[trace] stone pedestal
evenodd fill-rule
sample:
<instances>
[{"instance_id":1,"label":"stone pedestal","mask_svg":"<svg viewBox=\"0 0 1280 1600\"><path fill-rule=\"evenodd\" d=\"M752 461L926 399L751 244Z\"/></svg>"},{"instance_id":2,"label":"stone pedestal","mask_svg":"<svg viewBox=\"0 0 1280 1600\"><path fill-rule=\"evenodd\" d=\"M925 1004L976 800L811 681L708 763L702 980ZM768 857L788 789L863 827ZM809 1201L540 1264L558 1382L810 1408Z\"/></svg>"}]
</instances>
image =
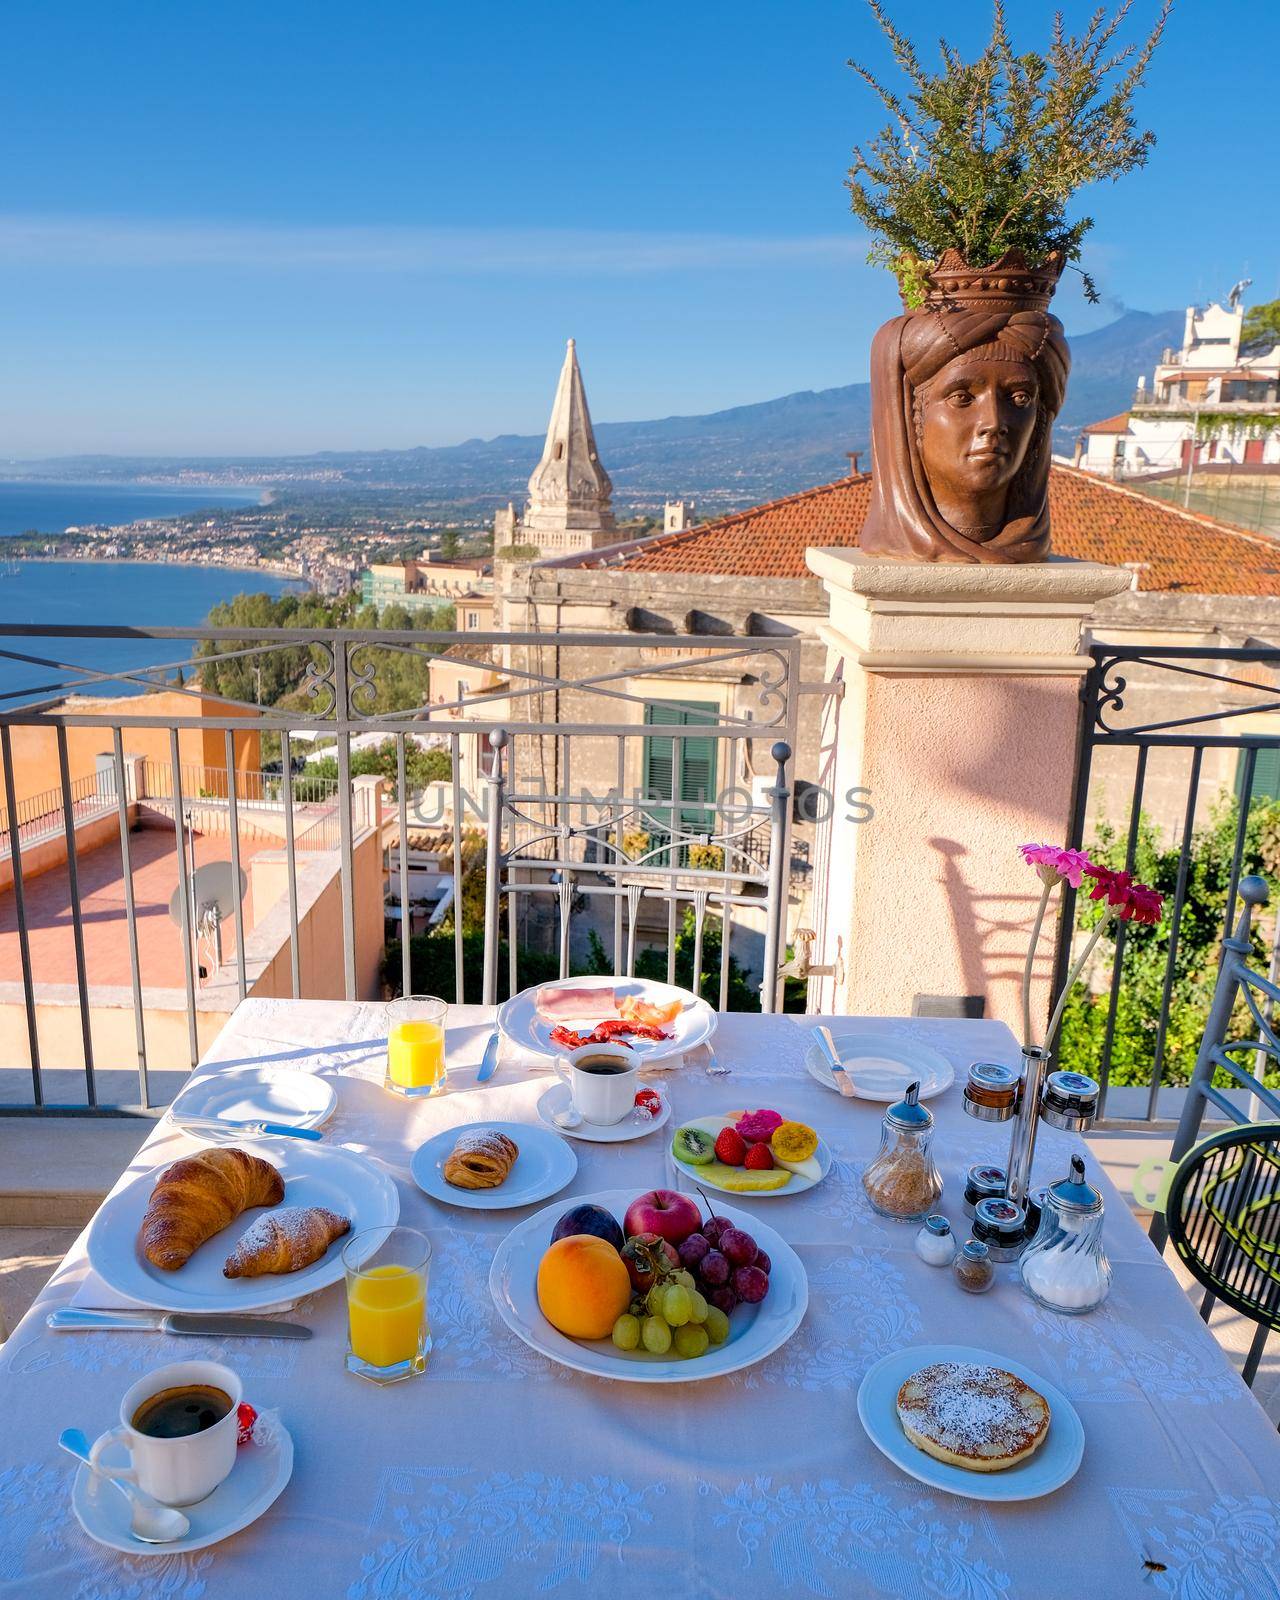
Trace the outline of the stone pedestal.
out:
<instances>
[{"instance_id":1,"label":"stone pedestal","mask_svg":"<svg viewBox=\"0 0 1280 1600\"><path fill-rule=\"evenodd\" d=\"M1065 843L1072 801L1081 678L1089 663L1080 649L1085 620L1097 603L1131 586L1132 574L1118 568L1067 561L1015 566L915 564L878 560L855 551L811 549L806 558L829 592L828 679L840 669L845 686L835 733L834 817L819 948L825 961L843 940L844 982L827 981L821 1009L867 1014L908 1015L920 996L983 1001L985 1012L1020 1031L1022 966L1040 885L1016 850L1023 841ZM1033 992L1033 1018L1041 1025L1046 1012L1050 941L1046 938Z\"/></svg>"}]
</instances>

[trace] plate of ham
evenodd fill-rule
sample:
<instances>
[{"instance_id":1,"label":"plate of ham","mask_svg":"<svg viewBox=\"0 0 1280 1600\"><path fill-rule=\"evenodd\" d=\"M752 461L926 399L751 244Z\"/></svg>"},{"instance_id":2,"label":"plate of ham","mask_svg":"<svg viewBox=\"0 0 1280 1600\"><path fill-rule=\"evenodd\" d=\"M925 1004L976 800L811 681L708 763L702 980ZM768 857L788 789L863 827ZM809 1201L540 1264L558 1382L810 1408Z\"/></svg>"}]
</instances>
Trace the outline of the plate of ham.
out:
<instances>
[{"instance_id":1,"label":"plate of ham","mask_svg":"<svg viewBox=\"0 0 1280 1600\"><path fill-rule=\"evenodd\" d=\"M496 1022L504 1037L521 1050L546 1059L561 1056L594 1044L620 1045L633 1051L640 1065L679 1055L705 1042L715 1030L718 1016L706 1001L681 988L652 980L589 976L528 988L501 1005Z\"/></svg>"}]
</instances>

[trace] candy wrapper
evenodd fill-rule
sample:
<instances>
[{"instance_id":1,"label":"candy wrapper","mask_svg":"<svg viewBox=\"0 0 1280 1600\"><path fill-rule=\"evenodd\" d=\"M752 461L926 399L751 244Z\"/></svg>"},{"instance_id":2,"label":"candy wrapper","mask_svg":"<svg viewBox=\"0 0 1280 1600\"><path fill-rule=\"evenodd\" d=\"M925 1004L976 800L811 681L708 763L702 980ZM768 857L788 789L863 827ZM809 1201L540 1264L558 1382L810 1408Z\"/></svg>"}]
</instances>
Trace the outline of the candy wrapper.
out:
<instances>
[{"instance_id":1,"label":"candy wrapper","mask_svg":"<svg viewBox=\"0 0 1280 1600\"><path fill-rule=\"evenodd\" d=\"M269 1447L277 1441L280 1431L280 1411L274 1408L260 1412L247 1403L242 1402L237 1409L237 1446L254 1445L260 1447Z\"/></svg>"}]
</instances>

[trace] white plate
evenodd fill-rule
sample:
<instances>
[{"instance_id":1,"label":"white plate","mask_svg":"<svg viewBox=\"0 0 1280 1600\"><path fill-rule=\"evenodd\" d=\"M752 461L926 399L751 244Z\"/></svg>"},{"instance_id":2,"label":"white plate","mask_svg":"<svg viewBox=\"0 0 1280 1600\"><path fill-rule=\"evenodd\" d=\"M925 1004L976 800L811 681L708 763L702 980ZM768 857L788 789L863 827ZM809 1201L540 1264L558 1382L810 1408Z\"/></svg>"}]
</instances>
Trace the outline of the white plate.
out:
<instances>
[{"instance_id":1,"label":"white plate","mask_svg":"<svg viewBox=\"0 0 1280 1600\"><path fill-rule=\"evenodd\" d=\"M1004 1355L963 1346L923 1345L904 1348L879 1360L865 1374L858 1395L858 1414L871 1441L897 1466L919 1481L951 1493L990 1503L1033 1499L1051 1493L1071 1479L1081 1463L1085 1433L1078 1414L1061 1391L1024 1364ZM947 1361L989 1365L1005 1369L1041 1393L1050 1406L1050 1426L1044 1442L1029 1460L999 1472L977 1473L936 1460L910 1442L896 1414L896 1396L904 1380L925 1366Z\"/></svg>"},{"instance_id":2,"label":"white plate","mask_svg":"<svg viewBox=\"0 0 1280 1600\"><path fill-rule=\"evenodd\" d=\"M293 1441L287 1431L275 1417L269 1444L239 1446L235 1466L226 1480L205 1500L181 1509L192 1525L186 1537L161 1545L144 1544L131 1535L130 1506L122 1494L84 1464L78 1470L72 1487L72 1507L83 1530L99 1543L130 1556L167 1558L201 1549L224 1540L258 1519L275 1501L290 1480L293 1464ZM102 1460L109 1465L127 1465L128 1452L120 1441L106 1449Z\"/></svg>"},{"instance_id":3,"label":"white plate","mask_svg":"<svg viewBox=\"0 0 1280 1600\"><path fill-rule=\"evenodd\" d=\"M665 1126L671 1115L670 1102L665 1094L661 1094L662 1108L658 1116L647 1122L637 1122L629 1115L616 1124L605 1125L593 1124L584 1120L572 1127L561 1127L554 1119L555 1113L569 1111L571 1104L571 1090L567 1084L560 1082L549 1088L537 1101L537 1113L546 1127L565 1137L600 1143L619 1143L641 1138Z\"/></svg>"},{"instance_id":4,"label":"white plate","mask_svg":"<svg viewBox=\"0 0 1280 1600\"><path fill-rule=\"evenodd\" d=\"M539 1261L551 1242L551 1232L565 1208L561 1201L520 1222L499 1245L490 1270L490 1288L497 1309L509 1328L526 1344L564 1366L599 1377L637 1383L688 1383L723 1375L750 1366L777 1350L800 1327L808 1302L807 1276L797 1255L777 1233L751 1216L724 1205L716 1211L750 1233L771 1258L770 1293L758 1307L738 1306L730 1317L730 1336L723 1346L712 1346L703 1357L687 1360L653 1355L645 1351L621 1352L608 1340L579 1342L560 1333L546 1321L537 1303L536 1278ZM627 1207L640 1191L625 1188L572 1197L575 1206L591 1203L604 1207L621 1222Z\"/></svg>"},{"instance_id":5,"label":"white plate","mask_svg":"<svg viewBox=\"0 0 1280 1600\"><path fill-rule=\"evenodd\" d=\"M538 1127L510 1122L483 1122L448 1129L421 1145L411 1159L411 1172L417 1186L430 1196L448 1204L482 1210L510 1209L543 1200L561 1191L575 1176L578 1165L577 1156L564 1140ZM443 1168L463 1132L489 1130L503 1133L516 1143L519 1154L503 1184L493 1189L469 1190L452 1185L443 1177Z\"/></svg>"},{"instance_id":6,"label":"white plate","mask_svg":"<svg viewBox=\"0 0 1280 1600\"><path fill-rule=\"evenodd\" d=\"M271 1122L303 1128L317 1128L332 1114L338 1099L332 1083L311 1073L284 1070L262 1064L216 1069L191 1081L178 1095L168 1110L170 1118L180 1126L189 1118ZM235 1129L227 1129L228 1142L238 1138Z\"/></svg>"},{"instance_id":7,"label":"white plate","mask_svg":"<svg viewBox=\"0 0 1280 1600\"><path fill-rule=\"evenodd\" d=\"M871 1030L831 1030L833 1043L857 1097L884 1103L899 1101L910 1083L920 1081L919 1099L925 1100L942 1092L954 1082L954 1069L944 1056L930 1045ZM805 1054L805 1066L813 1078L838 1093L834 1075L816 1039Z\"/></svg>"},{"instance_id":8,"label":"white plate","mask_svg":"<svg viewBox=\"0 0 1280 1600\"><path fill-rule=\"evenodd\" d=\"M523 1051L550 1060L564 1053L549 1038L553 1026L537 1015L536 998L539 988L606 989L639 996L661 1005L680 999L683 1009L668 1029L673 1037L667 1041L631 1038L627 1040L640 1064L681 1054L699 1046L715 1032L718 1016L706 1001L677 986L641 979L587 976L529 988L511 998L498 1009L497 1024L504 1036ZM590 1031L586 1021L568 1025L581 1034ZM598 1021L615 1014L608 1006Z\"/></svg>"},{"instance_id":9,"label":"white plate","mask_svg":"<svg viewBox=\"0 0 1280 1600\"><path fill-rule=\"evenodd\" d=\"M169 1162L143 1174L106 1200L93 1219L86 1242L90 1264L110 1288L137 1304L170 1311L239 1313L290 1302L343 1278L341 1252L350 1234L335 1241L318 1261L294 1274L225 1279L221 1268L243 1232L264 1214L264 1208L249 1209L197 1250L184 1266L170 1273L153 1266L138 1249L137 1233L156 1181ZM252 1153L276 1165L285 1180L284 1205L322 1206L351 1218L351 1235L399 1220L399 1193L393 1180L362 1156L348 1150L283 1138L253 1140Z\"/></svg>"},{"instance_id":10,"label":"white plate","mask_svg":"<svg viewBox=\"0 0 1280 1600\"><path fill-rule=\"evenodd\" d=\"M707 1168L678 1159L669 1142L668 1153L671 1164L679 1174L695 1183L700 1183L721 1193L732 1194L735 1200L777 1199L802 1193L814 1187L825 1178L831 1169L833 1158L829 1147L820 1135L815 1155L821 1169L819 1178L815 1179L793 1173L789 1182L779 1189L742 1192L729 1190L707 1176ZM732 1126L741 1112L732 1117L716 1116L686 1118L680 1122L679 1127L694 1126L708 1133L714 1139L724 1128Z\"/></svg>"}]
</instances>

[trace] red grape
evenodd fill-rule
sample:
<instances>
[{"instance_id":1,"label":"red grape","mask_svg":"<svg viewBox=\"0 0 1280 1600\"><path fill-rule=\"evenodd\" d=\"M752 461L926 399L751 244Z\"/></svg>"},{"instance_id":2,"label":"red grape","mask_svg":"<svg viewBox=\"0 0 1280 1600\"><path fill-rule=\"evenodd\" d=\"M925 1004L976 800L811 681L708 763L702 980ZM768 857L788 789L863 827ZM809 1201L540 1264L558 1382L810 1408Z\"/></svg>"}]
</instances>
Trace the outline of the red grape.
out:
<instances>
[{"instance_id":1,"label":"red grape","mask_svg":"<svg viewBox=\"0 0 1280 1600\"><path fill-rule=\"evenodd\" d=\"M727 1316L731 1314L738 1304L738 1297L734 1290L726 1284L711 1290L706 1297L710 1305L714 1305Z\"/></svg>"},{"instance_id":2,"label":"red grape","mask_svg":"<svg viewBox=\"0 0 1280 1600\"><path fill-rule=\"evenodd\" d=\"M757 1267L753 1265L738 1268L733 1275L732 1285L734 1291L742 1302L748 1304L757 1304L766 1297L769 1287L768 1277Z\"/></svg>"},{"instance_id":3,"label":"red grape","mask_svg":"<svg viewBox=\"0 0 1280 1600\"><path fill-rule=\"evenodd\" d=\"M711 1246L708 1240L698 1231L687 1237L677 1249L682 1263L688 1270L694 1270L710 1251Z\"/></svg>"},{"instance_id":4,"label":"red grape","mask_svg":"<svg viewBox=\"0 0 1280 1600\"><path fill-rule=\"evenodd\" d=\"M747 1232L732 1226L721 1236L720 1249L734 1267L747 1267L753 1264L758 1253L755 1241Z\"/></svg>"},{"instance_id":5,"label":"red grape","mask_svg":"<svg viewBox=\"0 0 1280 1600\"><path fill-rule=\"evenodd\" d=\"M729 1278L731 1269L729 1261L719 1250L711 1249L701 1260L699 1270L702 1281L713 1288L726 1284Z\"/></svg>"},{"instance_id":6,"label":"red grape","mask_svg":"<svg viewBox=\"0 0 1280 1600\"><path fill-rule=\"evenodd\" d=\"M767 1277L771 1270L771 1258L762 1250L757 1252L755 1260L752 1264L760 1269Z\"/></svg>"}]
</instances>

